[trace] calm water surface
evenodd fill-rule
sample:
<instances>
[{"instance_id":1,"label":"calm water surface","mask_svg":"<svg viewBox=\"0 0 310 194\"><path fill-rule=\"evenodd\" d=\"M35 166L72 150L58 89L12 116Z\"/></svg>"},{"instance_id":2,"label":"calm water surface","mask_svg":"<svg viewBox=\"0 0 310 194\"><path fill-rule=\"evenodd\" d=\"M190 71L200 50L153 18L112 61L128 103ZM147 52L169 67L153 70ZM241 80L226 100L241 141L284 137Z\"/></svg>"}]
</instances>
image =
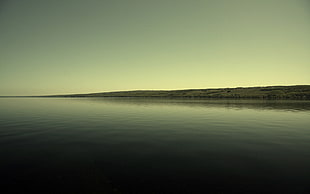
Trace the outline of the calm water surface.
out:
<instances>
[{"instance_id":1,"label":"calm water surface","mask_svg":"<svg viewBox=\"0 0 310 194\"><path fill-rule=\"evenodd\" d=\"M0 193L260 193L264 192L285 193L310 193L310 101L268 101L246 100L218 100L115 98L0 98L0 172L1 182Z\"/></svg>"}]
</instances>

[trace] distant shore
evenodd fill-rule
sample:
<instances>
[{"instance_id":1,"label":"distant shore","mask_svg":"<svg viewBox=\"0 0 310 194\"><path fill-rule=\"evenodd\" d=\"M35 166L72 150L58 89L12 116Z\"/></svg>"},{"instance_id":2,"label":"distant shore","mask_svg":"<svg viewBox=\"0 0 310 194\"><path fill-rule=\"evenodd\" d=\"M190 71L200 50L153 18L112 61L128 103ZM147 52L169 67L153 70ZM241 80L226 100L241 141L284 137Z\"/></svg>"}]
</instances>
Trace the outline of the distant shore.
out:
<instances>
[{"instance_id":1,"label":"distant shore","mask_svg":"<svg viewBox=\"0 0 310 194\"><path fill-rule=\"evenodd\" d=\"M228 88L206 89L197 89L175 90L140 90L128 91L106 92L97 93L77 94L48 95L32 96L0 96L0 98L7 98L12 97L16 98L23 97L73 97L132 97L155 98L199 98L222 99L279 99L286 100L284 99L293 100L310 100L310 85L297 85L295 86L277 86L255 87L244 87Z\"/></svg>"},{"instance_id":2,"label":"distant shore","mask_svg":"<svg viewBox=\"0 0 310 194\"><path fill-rule=\"evenodd\" d=\"M46 96L32 96L35 97L136 97L169 98L212 98L216 99L220 98L235 99L283 99L306 100L310 100L310 85L298 85L294 86L278 86L256 87L245 87L229 88L207 89L197 89L175 90L142 90L130 91L108 92L81 94L52 95Z\"/></svg>"}]
</instances>

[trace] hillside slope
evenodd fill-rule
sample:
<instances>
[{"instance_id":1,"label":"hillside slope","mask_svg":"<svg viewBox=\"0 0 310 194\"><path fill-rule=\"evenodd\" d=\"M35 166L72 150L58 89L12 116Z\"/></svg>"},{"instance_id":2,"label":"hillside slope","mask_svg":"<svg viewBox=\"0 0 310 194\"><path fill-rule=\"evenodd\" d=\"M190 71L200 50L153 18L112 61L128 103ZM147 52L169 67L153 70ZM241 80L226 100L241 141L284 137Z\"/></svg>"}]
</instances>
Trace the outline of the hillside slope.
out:
<instances>
[{"instance_id":1,"label":"hillside slope","mask_svg":"<svg viewBox=\"0 0 310 194\"><path fill-rule=\"evenodd\" d=\"M244 88L240 87L236 88L230 88L208 89L198 89L176 90L172 90L168 91L164 90L145 90L131 91L109 92L98 93L80 94L62 95L48 96L51 97L151 97L174 98L248 98L271 99L310 99L310 85L299 85L295 86L279 86L257 87L250 87Z\"/></svg>"}]
</instances>

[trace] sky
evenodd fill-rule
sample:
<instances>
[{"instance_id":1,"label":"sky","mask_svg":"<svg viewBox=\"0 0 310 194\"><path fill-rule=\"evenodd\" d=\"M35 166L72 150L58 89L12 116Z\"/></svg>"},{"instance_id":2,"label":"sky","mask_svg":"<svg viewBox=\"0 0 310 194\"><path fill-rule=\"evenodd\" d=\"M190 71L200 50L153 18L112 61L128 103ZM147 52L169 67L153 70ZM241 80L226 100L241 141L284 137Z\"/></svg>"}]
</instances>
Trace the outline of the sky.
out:
<instances>
[{"instance_id":1,"label":"sky","mask_svg":"<svg viewBox=\"0 0 310 194\"><path fill-rule=\"evenodd\" d=\"M280 85L310 85L310 1L306 0L51 0L0 0L0 95L38 95L97 92L125 90L211 88Z\"/></svg>"}]
</instances>

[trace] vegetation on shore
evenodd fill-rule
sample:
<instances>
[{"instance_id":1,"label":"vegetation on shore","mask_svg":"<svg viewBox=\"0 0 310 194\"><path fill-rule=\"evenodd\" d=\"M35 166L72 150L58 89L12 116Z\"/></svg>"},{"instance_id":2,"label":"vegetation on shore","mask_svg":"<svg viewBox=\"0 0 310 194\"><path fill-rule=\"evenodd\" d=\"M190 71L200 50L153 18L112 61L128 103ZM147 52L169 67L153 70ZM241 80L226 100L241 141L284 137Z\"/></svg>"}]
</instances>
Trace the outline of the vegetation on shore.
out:
<instances>
[{"instance_id":1,"label":"vegetation on shore","mask_svg":"<svg viewBox=\"0 0 310 194\"><path fill-rule=\"evenodd\" d=\"M243 98L266 99L310 99L310 85L299 85L295 86L279 86L257 87L245 87L229 88L207 89L198 89L176 90L146 90L128 91L110 92L96 93L82 94L60 95L48 96L51 97L141 97L180 98L232 98L236 99Z\"/></svg>"}]
</instances>

